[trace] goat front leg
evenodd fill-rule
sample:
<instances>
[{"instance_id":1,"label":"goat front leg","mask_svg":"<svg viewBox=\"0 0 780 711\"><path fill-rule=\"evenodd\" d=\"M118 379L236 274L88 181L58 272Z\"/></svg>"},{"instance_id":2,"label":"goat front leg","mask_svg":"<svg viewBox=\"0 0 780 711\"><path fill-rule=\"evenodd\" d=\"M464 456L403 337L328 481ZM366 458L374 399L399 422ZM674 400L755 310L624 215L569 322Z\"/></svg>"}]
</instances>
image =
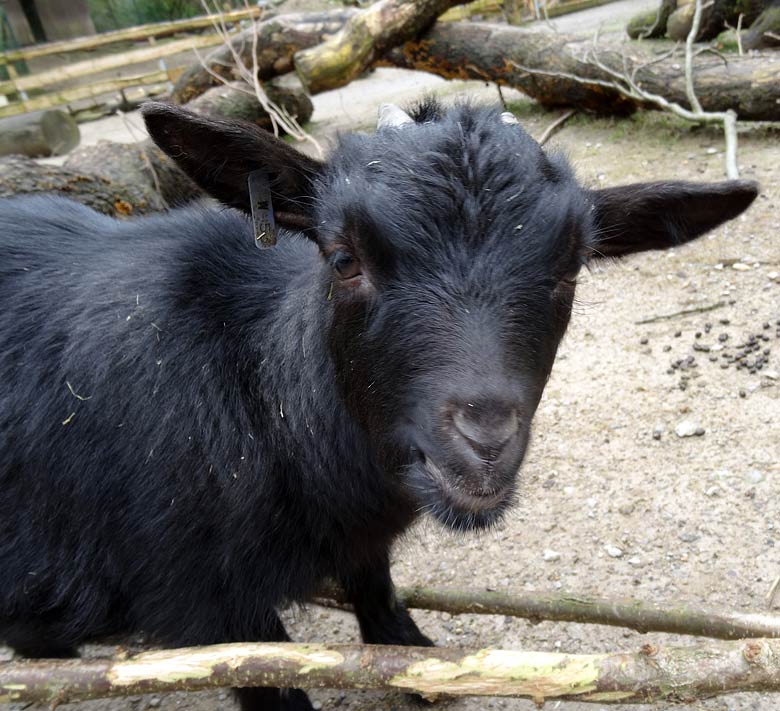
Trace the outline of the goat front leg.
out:
<instances>
[{"instance_id":1,"label":"goat front leg","mask_svg":"<svg viewBox=\"0 0 780 711\"><path fill-rule=\"evenodd\" d=\"M411 646L434 646L433 642L419 630L406 608L397 600L390 572L389 552L385 552L369 563L351 570L347 575L342 575L340 581L349 602L353 604L364 642L370 644L385 644Z\"/></svg>"},{"instance_id":2,"label":"goat front leg","mask_svg":"<svg viewBox=\"0 0 780 711\"><path fill-rule=\"evenodd\" d=\"M299 689L285 689L254 687L245 687L234 689L240 705L241 711L313 711L313 707L306 693ZM277 613L273 611L268 614L267 620L259 637L262 641L277 642L289 642L290 639Z\"/></svg>"}]
</instances>

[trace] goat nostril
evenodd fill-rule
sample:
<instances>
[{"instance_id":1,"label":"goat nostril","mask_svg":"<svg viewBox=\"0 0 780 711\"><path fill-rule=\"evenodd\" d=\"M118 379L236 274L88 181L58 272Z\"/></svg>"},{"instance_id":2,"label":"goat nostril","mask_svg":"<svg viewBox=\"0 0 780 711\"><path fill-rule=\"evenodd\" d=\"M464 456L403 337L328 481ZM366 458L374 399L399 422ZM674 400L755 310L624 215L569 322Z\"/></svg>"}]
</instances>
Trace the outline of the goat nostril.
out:
<instances>
[{"instance_id":1,"label":"goat nostril","mask_svg":"<svg viewBox=\"0 0 780 711\"><path fill-rule=\"evenodd\" d=\"M452 418L455 428L473 447L495 451L501 449L517 432L519 427L517 410L500 408L492 410L485 408L463 409L459 408L454 411Z\"/></svg>"}]
</instances>

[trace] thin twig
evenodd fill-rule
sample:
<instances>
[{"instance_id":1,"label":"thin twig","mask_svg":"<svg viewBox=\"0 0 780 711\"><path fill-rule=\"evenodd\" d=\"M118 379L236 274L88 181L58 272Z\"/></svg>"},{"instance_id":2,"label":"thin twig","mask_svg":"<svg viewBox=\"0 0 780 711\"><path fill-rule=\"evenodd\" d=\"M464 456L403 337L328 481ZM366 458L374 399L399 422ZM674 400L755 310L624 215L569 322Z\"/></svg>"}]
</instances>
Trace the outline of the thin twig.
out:
<instances>
[{"instance_id":1,"label":"thin twig","mask_svg":"<svg viewBox=\"0 0 780 711\"><path fill-rule=\"evenodd\" d=\"M699 307L690 308L666 314L658 315L635 321L635 325L643 325L672 319L693 314L709 312L726 306L726 302L720 301L716 303Z\"/></svg>"},{"instance_id":2,"label":"thin twig","mask_svg":"<svg viewBox=\"0 0 780 711\"><path fill-rule=\"evenodd\" d=\"M235 46L224 19L224 15L215 4L213 12L208 0L201 0L201 4L209 14L214 14L216 18L212 23L215 30L220 36L231 54L233 62L232 66L238 74L240 79L252 90L238 87L208 67L206 61L196 52L201 65L207 73L223 84L255 96L269 117L274 134L278 136L281 129L297 141L311 141L320 156L324 153L318 141L301 127L298 121L282 106L270 99L263 87L259 77L258 53L259 39L258 22L253 22L252 31L251 68L247 66L243 58L244 50L244 36L240 49ZM249 8L248 0L244 0L245 7Z\"/></svg>"},{"instance_id":3,"label":"thin twig","mask_svg":"<svg viewBox=\"0 0 780 711\"><path fill-rule=\"evenodd\" d=\"M701 0L694 0L695 4L694 10L694 14L691 27L686 39L685 64L685 72L686 94L690 105L693 112L702 114L702 107L695 93L693 71L693 45L698 35L701 22L702 8L702 4Z\"/></svg>"},{"instance_id":4,"label":"thin twig","mask_svg":"<svg viewBox=\"0 0 780 711\"><path fill-rule=\"evenodd\" d=\"M500 83L496 83L496 85L499 97L503 110L506 111L507 109L507 104L505 98L503 94L502 88Z\"/></svg>"},{"instance_id":5,"label":"thin twig","mask_svg":"<svg viewBox=\"0 0 780 711\"><path fill-rule=\"evenodd\" d=\"M741 36L741 31L744 13L740 13L738 17L737 25L736 30L736 38L739 56L743 56L744 53Z\"/></svg>"},{"instance_id":6,"label":"thin twig","mask_svg":"<svg viewBox=\"0 0 780 711\"><path fill-rule=\"evenodd\" d=\"M553 134L563 126L567 120L577 113L577 109L569 109L560 116L546 128L538 140L539 145L543 146L550 139Z\"/></svg>"},{"instance_id":7,"label":"thin twig","mask_svg":"<svg viewBox=\"0 0 780 711\"><path fill-rule=\"evenodd\" d=\"M117 109L117 113L131 137L140 151L141 157L144 164L151 175L153 182L155 191L163 207L167 209L169 206L163 195L160 181L156 170L147 152L144 140L137 135L130 121L122 110Z\"/></svg>"},{"instance_id":8,"label":"thin twig","mask_svg":"<svg viewBox=\"0 0 780 711\"><path fill-rule=\"evenodd\" d=\"M598 42L599 34L597 29L591 44L586 51L583 62L595 66L612 80L589 78L570 73L537 69L511 62L513 66L532 75L538 75L571 80L582 84L609 88L639 104L651 104L662 110L669 112L685 120L701 124L719 124L723 127L725 142L725 165L727 177L734 179L739 177L737 158L737 114L731 109L721 112L707 112L703 110L695 94L693 83L693 41L698 31L698 27L694 21L686 41L686 94L692 108L688 109L657 94L646 91L639 84L636 77L637 70L628 71L628 57L622 51L623 72L617 71L600 59ZM695 0L700 23L701 0Z\"/></svg>"}]
</instances>

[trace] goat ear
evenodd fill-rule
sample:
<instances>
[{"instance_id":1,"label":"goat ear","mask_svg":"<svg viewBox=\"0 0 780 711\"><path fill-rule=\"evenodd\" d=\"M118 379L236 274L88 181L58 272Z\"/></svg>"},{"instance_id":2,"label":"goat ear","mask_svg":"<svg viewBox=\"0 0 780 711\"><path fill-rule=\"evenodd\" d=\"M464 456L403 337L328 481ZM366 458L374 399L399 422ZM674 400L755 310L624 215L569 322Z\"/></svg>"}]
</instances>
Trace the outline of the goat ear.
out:
<instances>
[{"instance_id":1,"label":"goat ear","mask_svg":"<svg viewBox=\"0 0 780 711\"><path fill-rule=\"evenodd\" d=\"M663 182L638 184L588 191L592 200L595 231L594 257L616 257L647 250L668 249L695 239L723 223L736 217L749 207L758 194L760 188L756 182L745 180L731 180L718 183Z\"/></svg>"},{"instance_id":2,"label":"goat ear","mask_svg":"<svg viewBox=\"0 0 780 711\"><path fill-rule=\"evenodd\" d=\"M300 153L273 135L251 124L238 121L223 121L200 116L184 109L163 103L152 102L144 104L142 111L148 132L156 144L199 186L222 203L249 213L251 209L248 186L248 174L261 168L269 174L275 210L308 219L311 205L312 183L322 167L321 163Z\"/></svg>"}]
</instances>

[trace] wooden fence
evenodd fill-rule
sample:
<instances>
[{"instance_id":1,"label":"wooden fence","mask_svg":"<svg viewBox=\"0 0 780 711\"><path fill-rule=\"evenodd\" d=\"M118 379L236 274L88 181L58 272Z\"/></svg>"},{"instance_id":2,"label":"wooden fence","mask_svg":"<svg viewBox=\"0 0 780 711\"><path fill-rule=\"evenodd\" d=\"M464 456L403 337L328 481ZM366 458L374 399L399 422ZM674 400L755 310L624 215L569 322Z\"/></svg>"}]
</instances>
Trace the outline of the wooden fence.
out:
<instances>
[{"instance_id":1,"label":"wooden fence","mask_svg":"<svg viewBox=\"0 0 780 711\"><path fill-rule=\"evenodd\" d=\"M217 22L233 24L246 19L256 19L261 13L259 7L225 13L221 16L212 15L177 21L144 25L78 39L56 42L0 52L0 66L6 69L9 79L0 83L0 96L7 96L8 104L0 107L0 118L65 105L133 87L147 87L173 82L184 67L169 67L164 60L191 50L212 47L223 42L218 32L207 32L189 37L157 43L157 38L168 37L177 33L210 28ZM23 75L14 67L16 63L64 54L94 50L118 43L145 41L147 46L65 64L58 67ZM120 75L120 70L155 60L159 62L159 69L128 75ZM117 76L88 80L95 75L115 71ZM71 84L62 89L62 84Z\"/></svg>"}]
</instances>

